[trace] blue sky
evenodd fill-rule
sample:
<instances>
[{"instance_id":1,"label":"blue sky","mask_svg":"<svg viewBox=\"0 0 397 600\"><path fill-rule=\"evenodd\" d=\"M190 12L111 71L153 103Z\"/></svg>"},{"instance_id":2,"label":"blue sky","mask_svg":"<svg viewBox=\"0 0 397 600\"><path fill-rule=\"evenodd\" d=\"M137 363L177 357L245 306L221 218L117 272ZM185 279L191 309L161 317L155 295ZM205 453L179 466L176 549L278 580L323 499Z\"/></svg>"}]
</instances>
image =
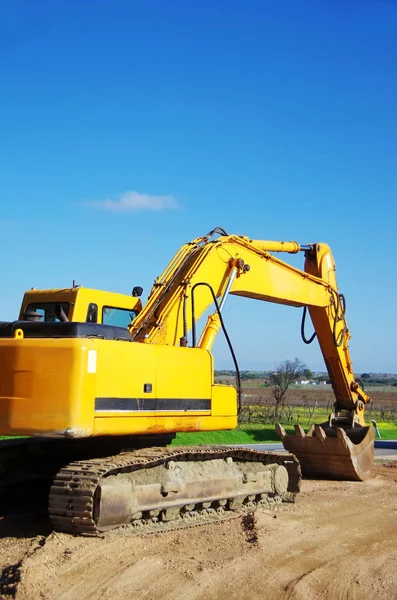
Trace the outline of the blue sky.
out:
<instances>
[{"instance_id":1,"label":"blue sky","mask_svg":"<svg viewBox=\"0 0 397 600\"><path fill-rule=\"evenodd\" d=\"M397 174L397 2L390 0L277 0L175 0L51 1L3 0L0 7L0 203L2 293L0 300L1 319L14 319L24 290L30 287L65 287L75 279L86 286L129 293L134 285L143 285L146 297L152 284L179 246L219 225L229 232L254 238L328 242L334 252L340 289L346 294L354 370L397 372L395 298L397 293L395 246ZM323 370L322 356L314 344L308 348L300 342L300 310L231 297L224 313L241 368L272 368L283 359L298 356L314 369ZM220 335L214 350L218 369L232 365Z\"/></svg>"}]
</instances>

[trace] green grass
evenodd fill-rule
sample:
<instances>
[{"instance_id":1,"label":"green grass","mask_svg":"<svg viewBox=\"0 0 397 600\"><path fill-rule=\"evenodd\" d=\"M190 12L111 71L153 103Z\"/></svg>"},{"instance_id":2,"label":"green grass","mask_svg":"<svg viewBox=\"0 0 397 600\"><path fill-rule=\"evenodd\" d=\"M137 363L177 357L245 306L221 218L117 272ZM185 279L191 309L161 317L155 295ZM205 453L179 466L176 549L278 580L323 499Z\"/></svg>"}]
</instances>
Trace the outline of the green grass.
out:
<instances>
[{"instance_id":1,"label":"green grass","mask_svg":"<svg viewBox=\"0 0 397 600\"><path fill-rule=\"evenodd\" d=\"M202 432L178 433L172 443L171 446L188 445L213 444L217 445L240 444L272 443L281 441L276 432L274 425L249 424L245 424L232 431L214 431ZM380 431L382 440L393 440L397 439L397 423L390 423L376 422ZM293 427L289 426L285 426L286 433L294 433ZM12 436L0 436L0 439L12 439ZM309 428L302 424L305 430Z\"/></svg>"},{"instance_id":2,"label":"green grass","mask_svg":"<svg viewBox=\"0 0 397 600\"><path fill-rule=\"evenodd\" d=\"M266 443L281 442L277 434L273 425L247 425L243 427L241 426L234 430L230 431L218 431L179 433L176 436L171 445L175 446L182 445L211 444L223 445L234 444L245 444ZM286 427L287 433L293 433L293 428Z\"/></svg>"},{"instance_id":3,"label":"green grass","mask_svg":"<svg viewBox=\"0 0 397 600\"><path fill-rule=\"evenodd\" d=\"M276 432L274 425L249 425L240 426L232 431L216 431L202 432L178 433L172 443L172 446L184 445L217 444L221 445L236 444L272 443L281 441ZM397 439L397 424L383 423L377 423L381 436L381 440L390 440ZM293 427L284 426L287 433L294 433Z\"/></svg>"},{"instance_id":4,"label":"green grass","mask_svg":"<svg viewBox=\"0 0 397 600\"><path fill-rule=\"evenodd\" d=\"M381 439L386 440L397 440L397 424L393 423L389 423L377 422L377 425L381 435Z\"/></svg>"}]
</instances>

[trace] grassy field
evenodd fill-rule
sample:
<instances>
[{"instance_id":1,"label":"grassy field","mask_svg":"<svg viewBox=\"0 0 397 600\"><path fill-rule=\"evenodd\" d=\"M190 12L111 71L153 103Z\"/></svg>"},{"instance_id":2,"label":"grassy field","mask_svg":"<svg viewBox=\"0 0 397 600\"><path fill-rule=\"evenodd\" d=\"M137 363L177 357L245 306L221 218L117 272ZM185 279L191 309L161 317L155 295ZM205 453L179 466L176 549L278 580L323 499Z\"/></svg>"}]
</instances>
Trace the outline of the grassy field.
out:
<instances>
[{"instance_id":1,"label":"grassy field","mask_svg":"<svg viewBox=\"0 0 397 600\"><path fill-rule=\"evenodd\" d=\"M287 392L286 403L281 422L286 424L299 423L304 427L314 421L319 422L326 419L328 414L332 412L335 399L331 386L301 386L291 389ZM368 390L372 401L366 407L365 417L370 423L372 419L381 422L397 424L397 388L391 387L387 389L376 389ZM262 422L266 422L266 412L271 418L271 413L274 408L274 400L270 388L251 387L247 385L243 387L243 411L247 412L247 406L252 410L262 412Z\"/></svg>"},{"instance_id":2,"label":"grassy field","mask_svg":"<svg viewBox=\"0 0 397 600\"><path fill-rule=\"evenodd\" d=\"M178 433L172 443L173 446L183 445L206 444L217 444L221 445L236 444L248 444L281 442L277 434L274 427L269 425L261 426L248 426L243 428L239 426L237 429L230 431L216 431L184 433ZM286 428L287 433L293 432L293 428Z\"/></svg>"},{"instance_id":3,"label":"grassy field","mask_svg":"<svg viewBox=\"0 0 397 600\"><path fill-rule=\"evenodd\" d=\"M258 424L247 424L230 431L216 431L183 433L178 433L173 441L171 445L175 446L180 445L211 444L227 445L230 444L259 444L281 442L276 432L274 425ZM397 439L397 424L377 422L380 433L383 440L392 440ZM295 433L292 426L284 425L287 433ZM5 436L0 436L0 439L10 439ZM309 428L304 427L305 431Z\"/></svg>"},{"instance_id":4,"label":"grassy field","mask_svg":"<svg viewBox=\"0 0 397 600\"><path fill-rule=\"evenodd\" d=\"M273 443L281 441L276 432L274 425L247 425L241 426L232 431L221 431L190 433L178 433L172 443L173 446L184 445L207 444L242 444ZM386 440L392 440L397 439L397 425L389 423L381 423L377 423L381 435L381 439ZM293 427L284 426L287 433L294 433Z\"/></svg>"},{"instance_id":5,"label":"grassy field","mask_svg":"<svg viewBox=\"0 0 397 600\"><path fill-rule=\"evenodd\" d=\"M207 444L238 444L279 442L280 438L276 434L274 423L274 405L270 388L258 387L257 381L244 383L243 390L243 422L234 431L223 431L188 433L178 433L172 445ZM295 386L288 392L287 407L283 410L280 421L283 425L287 433L294 433L293 424L299 423L306 432L313 422L320 423L326 421L332 409L334 401L334 395L330 385L324 386ZM366 420L369 426L373 418L376 422L382 439L386 440L397 439L397 388L391 386L386 388L382 387L369 389L367 393L371 395L371 402L366 409Z\"/></svg>"}]
</instances>

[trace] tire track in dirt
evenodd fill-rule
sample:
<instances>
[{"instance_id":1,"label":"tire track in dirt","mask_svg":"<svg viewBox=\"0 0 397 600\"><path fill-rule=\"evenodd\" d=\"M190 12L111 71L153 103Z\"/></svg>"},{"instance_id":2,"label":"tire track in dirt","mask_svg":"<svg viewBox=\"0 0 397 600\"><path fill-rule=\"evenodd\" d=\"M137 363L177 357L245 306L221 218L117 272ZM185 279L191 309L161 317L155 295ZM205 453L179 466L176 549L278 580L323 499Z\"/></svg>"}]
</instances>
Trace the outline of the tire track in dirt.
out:
<instances>
[{"instance_id":1,"label":"tire track in dirt","mask_svg":"<svg viewBox=\"0 0 397 600\"><path fill-rule=\"evenodd\" d=\"M396 463L393 468L377 465L375 478L363 483L346 482L304 481L301 496L296 505L284 505L276 511L259 512L244 528L244 521L237 519L190 529L137 537L121 534L106 535L102 538L77 538L64 534L50 534L42 548L25 556L20 567L20 577L15 596L16 600L73 600L99 597L103 600L137 597L141 600L218 600L225 597L238 600L312 600L319 598L327 600L384 600L397 596L397 524ZM253 532L256 542L250 541Z\"/></svg>"}]
</instances>

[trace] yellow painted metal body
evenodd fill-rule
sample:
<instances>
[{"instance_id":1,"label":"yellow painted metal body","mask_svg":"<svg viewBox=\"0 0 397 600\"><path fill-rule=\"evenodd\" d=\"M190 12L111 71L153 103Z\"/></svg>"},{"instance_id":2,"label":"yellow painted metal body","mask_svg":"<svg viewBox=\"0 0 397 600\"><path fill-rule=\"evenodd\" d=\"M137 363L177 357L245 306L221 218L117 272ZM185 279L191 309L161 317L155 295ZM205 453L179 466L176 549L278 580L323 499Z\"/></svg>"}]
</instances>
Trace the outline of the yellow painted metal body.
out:
<instances>
[{"instance_id":1,"label":"yellow painted metal body","mask_svg":"<svg viewBox=\"0 0 397 600\"><path fill-rule=\"evenodd\" d=\"M29 435L55 437L83 437L99 435L149 434L182 431L201 431L219 429L233 429L237 423L237 409L236 392L231 386L213 385L213 367L211 354L204 350L85 338L35 339L16 337L12 339L0 339L0 435Z\"/></svg>"},{"instance_id":2,"label":"yellow painted metal body","mask_svg":"<svg viewBox=\"0 0 397 600\"><path fill-rule=\"evenodd\" d=\"M138 314L129 326L132 341L76 337L24 338L22 330L11 338L0 338L0 435L27 435L85 437L90 436L232 429L237 425L237 402L234 387L213 385L214 366L210 349L220 326L219 314L212 314L198 341L188 346L187 335L201 315L213 302L212 290L216 298L221 299L229 293L254 299L279 303L295 307L308 307L332 382L339 410L349 412L359 424L364 425L364 404L370 400L355 382L348 346L350 336L336 283L334 260L327 244L315 244L306 248L305 270L300 270L276 258L270 252L296 253L301 249L298 243L262 241L225 234L214 240L207 236L190 242L181 248L155 283L143 310L138 298L82 288L26 292L20 313L31 304L45 297L70 304L69 321L85 322L89 303L132 309Z\"/></svg>"}]
</instances>

